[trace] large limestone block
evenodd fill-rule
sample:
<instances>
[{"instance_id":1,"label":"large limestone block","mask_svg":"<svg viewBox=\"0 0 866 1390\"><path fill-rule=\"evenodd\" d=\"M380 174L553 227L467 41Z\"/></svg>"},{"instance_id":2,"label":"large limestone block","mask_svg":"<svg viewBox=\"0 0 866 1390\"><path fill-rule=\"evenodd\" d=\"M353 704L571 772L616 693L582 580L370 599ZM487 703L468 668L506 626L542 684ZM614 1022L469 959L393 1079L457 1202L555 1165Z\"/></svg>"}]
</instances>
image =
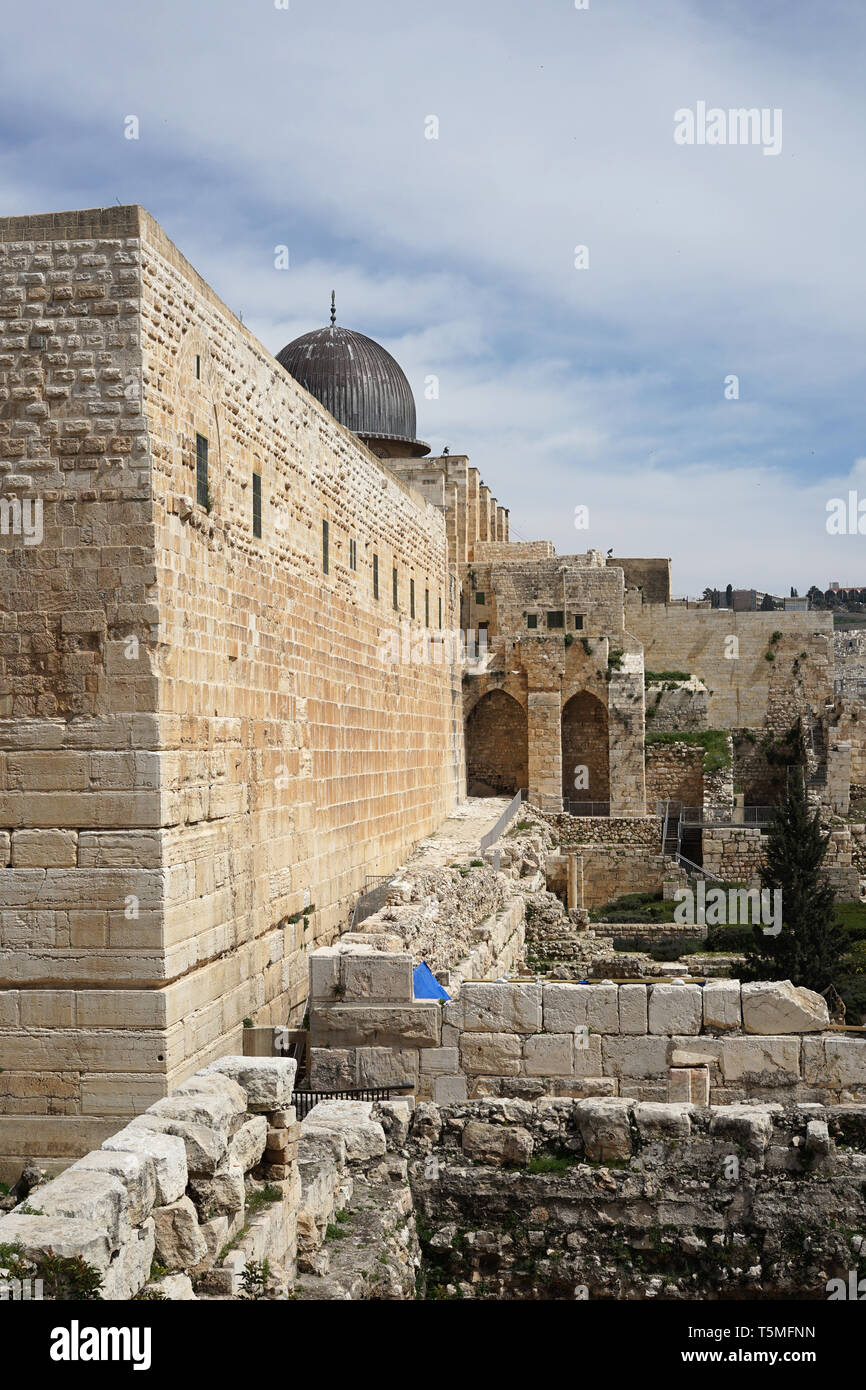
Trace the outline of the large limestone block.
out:
<instances>
[{"instance_id":1,"label":"large limestone block","mask_svg":"<svg viewBox=\"0 0 866 1390\"><path fill-rule=\"evenodd\" d=\"M321 1101L313 1107L303 1122L301 1129L302 1136L316 1130L325 1130L338 1135L344 1140L347 1159L352 1162L380 1156L386 1152L386 1139L382 1125L372 1118L373 1103L344 1100Z\"/></svg>"},{"instance_id":2,"label":"large limestone block","mask_svg":"<svg viewBox=\"0 0 866 1390\"><path fill-rule=\"evenodd\" d=\"M288 1107L291 1103L297 1066L295 1059L275 1057L250 1058L239 1056L226 1056L216 1060L202 1070L205 1075L218 1074L225 1075L237 1082L246 1095L247 1110L254 1112L265 1112Z\"/></svg>"},{"instance_id":3,"label":"large limestone block","mask_svg":"<svg viewBox=\"0 0 866 1390\"><path fill-rule=\"evenodd\" d=\"M626 1035L646 1035L648 1030L648 988L642 984L627 984L619 987L618 992L619 1016L619 1033Z\"/></svg>"},{"instance_id":4,"label":"large limestone block","mask_svg":"<svg viewBox=\"0 0 866 1390\"><path fill-rule=\"evenodd\" d=\"M240 1164L226 1164L211 1177L190 1177L189 1192L204 1220L209 1220L221 1216L230 1216L244 1208L245 1198L244 1171Z\"/></svg>"},{"instance_id":5,"label":"large limestone block","mask_svg":"<svg viewBox=\"0 0 866 1390\"><path fill-rule=\"evenodd\" d=\"M52 1250L54 1254L66 1258L80 1256L90 1265L104 1275L109 1265L113 1253L107 1230L82 1220L60 1217L22 1214L13 1212L0 1218L0 1244L20 1242L27 1257L34 1258Z\"/></svg>"},{"instance_id":6,"label":"large limestone block","mask_svg":"<svg viewBox=\"0 0 866 1390\"><path fill-rule=\"evenodd\" d=\"M592 984L588 985L551 983L544 983L543 988L543 1020L545 1032L560 1033L571 1032L588 1027L592 1030L604 1034L619 1034L618 987L614 984Z\"/></svg>"},{"instance_id":7,"label":"large limestone block","mask_svg":"<svg viewBox=\"0 0 866 1390\"><path fill-rule=\"evenodd\" d=\"M665 1037L606 1037L602 1039L603 1072L605 1076L614 1076L630 1080L667 1079L668 1063L668 1041Z\"/></svg>"},{"instance_id":8,"label":"large limestone block","mask_svg":"<svg viewBox=\"0 0 866 1390\"><path fill-rule=\"evenodd\" d=\"M417 1085L419 1065L419 1049L359 1048L355 1050L355 1064L357 1068L357 1084L361 1087L379 1087L404 1084ZM420 1049L420 1055L424 1056L426 1051L437 1052L441 1049Z\"/></svg>"},{"instance_id":9,"label":"large limestone block","mask_svg":"<svg viewBox=\"0 0 866 1390\"><path fill-rule=\"evenodd\" d=\"M803 1079L807 1084L826 1086L833 1091L848 1087L866 1087L866 1037L859 1036L832 1035L825 1037L805 1037L802 1042Z\"/></svg>"},{"instance_id":10,"label":"large limestone block","mask_svg":"<svg viewBox=\"0 0 866 1390\"><path fill-rule=\"evenodd\" d=\"M631 1127L631 1117L635 1104L632 1100L617 1098L594 1098L575 1102L574 1110L575 1124L583 1140L586 1157L590 1162L626 1161L631 1157L633 1150Z\"/></svg>"},{"instance_id":11,"label":"large limestone block","mask_svg":"<svg viewBox=\"0 0 866 1390\"><path fill-rule=\"evenodd\" d=\"M181 1138L185 1145L188 1170L190 1174L203 1175L213 1174L225 1159L229 1141L217 1131L206 1126L164 1116L149 1110L130 1121L129 1128L163 1133Z\"/></svg>"},{"instance_id":12,"label":"large limestone block","mask_svg":"<svg viewBox=\"0 0 866 1390\"><path fill-rule=\"evenodd\" d=\"M459 1069L459 1050L457 1046L434 1049L424 1049L420 1051L420 1067L421 1073L445 1074L455 1074Z\"/></svg>"},{"instance_id":13,"label":"large limestone block","mask_svg":"<svg viewBox=\"0 0 866 1390\"><path fill-rule=\"evenodd\" d=\"M388 1047L405 1048L439 1046L441 1038L442 1010L438 1004L418 1001L413 1003L372 1005L360 1004L320 1005L311 1010L310 1031L310 1047Z\"/></svg>"},{"instance_id":14,"label":"large limestone block","mask_svg":"<svg viewBox=\"0 0 866 1390\"><path fill-rule=\"evenodd\" d=\"M778 1112L779 1108L748 1105L730 1105L712 1108L710 1125L710 1134L712 1138L734 1143L746 1148L751 1155L759 1157L766 1151L771 1139L773 1127L773 1114Z\"/></svg>"},{"instance_id":15,"label":"large limestone block","mask_svg":"<svg viewBox=\"0 0 866 1390\"><path fill-rule=\"evenodd\" d=\"M575 1077L584 1078L601 1078L603 1074L603 1054L602 1047L603 1041L601 1035L581 1032L576 1032L573 1038L573 1072Z\"/></svg>"},{"instance_id":16,"label":"large limestone block","mask_svg":"<svg viewBox=\"0 0 866 1390\"><path fill-rule=\"evenodd\" d=\"M151 1105L145 1113L149 1115L213 1129L227 1146L230 1134L242 1123L246 1113L246 1108L239 1111L237 1105L221 1094L210 1095L198 1092L182 1094L176 1093Z\"/></svg>"},{"instance_id":17,"label":"large limestone block","mask_svg":"<svg viewBox=\"0 0 866 1390\"><path fill-rule=\"evenodd\" d=\"M129 1239L124 1242L117 1257L113 1260L104 1277L102 1296L105 1300L128 1301L144 1287L149 1278L155 1251L155 1222L149 1218L131 1232Z\"/></svg>"},{"instance_id":18,"label":"large limestone block","mask_svg":"<svg viewBox=\"0 0 866 1390\"><path fill-rule=\"evenodd\" d=\"M369 1000L413 1001L413 962L411 956L402 954L387 954L375 951L368 954L344 953L341 957L341 982L344 992L342 997L345 1002Z\"/></svg>"},{"instance_id":19,"label":"large limestone block","mask_svg":"<svg viewBox=\"0 0 866 1390\"><path fill-rule=\"evenodd\" d=\"M752 1034L773 1035L789 1033L819 1032L830 1023L827 1001L820 995L808 989L795 987L789 980L745 983L741 992L744 1031Z\"/></svg>"},{"instance_id":20,"label":"large limestone block","mask_svg":"<svg viewBox=\"0 0 866 1390\"><path fill-rule=\"evenodd\" d=\"M147 1218L157 1199L157 1183L153 1159L145 1154L125 1151L114 1151L98 1150L90 1153L75 1162L68 1171L83 1169L107 1173L119 1179L125 1187L129 1201L129 1221L135 1227Z\"/></svg>"},{"instance_id":21,"label":"large limestone block","mask_svg":"<svg viewBox=\"0 0 866 1390\"><path fill-rule=\"evenodd\" d=\"M720 1063L725 1084L744 1084L759 1087L788 1086L796 1084L800 1078L800 1039L793 1037L731 1037L721 1040Z\"/></svg>"},{"instance_id":22,"label":"large limestone block","mask_svg":"<svg viewBox=\"0 0 866 1390\"><path fill-rule=\"evenodd\" d=\"M127 1151L141 1155L152 1161L157 1187L156 1200L162 1205L168 1205L178 1200L185 1192L188 1180L188 1171L185 1145L182 1139L174 1136L128 1126L104 1141L101 1147L103 1151Z\"/></svg>"},{"instance_id":23,"label":"large limestone block","mask_svg":"<svg viewBox=\"0 0 866 1390\"><path fill-rule=\"evenodd\" d=\"M130 1235L129 1196L123 1183L113 1174L78 1168L72 1166L38 1190L38 1202L33 1202L44 1215L80 1220L107 1231L112 1250L116 1251Z\"/></svg>"},{"instance_id":24,"label":"large limestone block","mask_svg":"<svg viewBox=\"0 0 866 1390\"><path fill-rule=\"evenodd\" d=\"M77 862L77 836L74 831L57 829L21 830L13 831L11 843L11 860L13 868L50 867L66 868L75 866Z\"/></svg>"},{"instance_id":25,"label":"large limestone block","mask_svg":"<svg viewBox=\"0 0 866 1390\"><path fill-rule=\"evenodd\" d=\"M463 1026L466 1031L485 1033L535 1033L542 1029L542 988L540 984L526 984L506 982L469 982L463 985L460 997L463 1008Z\"/></svg>"},{"instance_id":26,"label":"large limestone block","mask_svg":"<svg viewBox=\"0 0 866 1390\"><path fill-rule=\"evenodd\" d=\"M264 1115L254 1115L249 1118L233 1136L230 1141L227 1159L228 1165L237 1164L245 1173L260 1162L265 1149L268 1130L268 1121Z\"/></svg>"},{"instance_id":27,"label":"large limestone block","mask_svg":"<svg viewBox=\"0 0 866 1390\"><path fill-rule=\"evenodd\" d=\"M433 1101L438 1104L445 1105L464 1102L467 1098L468 1092L468 1086L466 1077L462 1075L436 1075L433 1079Z\"/></svg>"},{"instance_id":28,"label":"large limestone block","mask_svg":"<svg viewBox=\"0 0 866 1390\"><path fill-rule=\"evenodd\" d=\"M207 1244L200 1230L196 1210L191 1200L186 1195L177 1202L166 1206L153 1208L156 1242L156 1259L169 1270L183 1270L197 1265L207 1256Z\"/></svg>"},{"instance_id":29,"label":"large limestone block","mask_svg":"<svg viewBox=\"0 0 866 1390\"><path fill-rule=\"evenodd\" d=\"M634 1116L638 1131L644 1142L651 1142L661 1139L684 1139L690 1137L692 1105L688 1104L649 1102L642 1102L635 1105Z\"/></svg>"},{"instance_id":30,"label":"large limestone block","mask_svg":"<svg viewBox=\"0 0 866 1390\"><path fill-rule=\"evenodd\" d=\"M466 1074L492 1076L517 1076L520 1071L520 1063L522 1051L521 1038L511 1033L466 1033L461 1038L460 1047L461 1067Z\"/></svg>"},{"instance_id":31,"label":"large limestone block","mask_svg":"<svg viewBox=\"0 0 866 1390\"><path fill-rule=\"evenodd\" d=\"M497 1166L510 1165L527 1165L532 1155L533 1139L529 1131L522 1126L493 1124L482 1121L469 1121L464 1127L461 1138L462 1149L466 1156L476 1161Z\"/></svg>"},{"instance_id":32,"label":"large limestone block","mask_svg":"<svg viewBox=\"0 0 866 1390\"><path fill-rule=\"evenodd\" d=\"M219 1097L223 1103L221 1109L229 1108L230 1113L229 1132L233 1134L246 1118L247 1097L243 1088L230 1076L219 1073L196 1073L172 1090L171 1099L182 1097Z\"/></svg>"},{"instance_id":33,"label":"large limestone block","mask_svg":"<svg viewBox=\"0 0 866 1390\"><path fill-rule=\"evenodd\" d=\"M566 1077L572 1075L574 1060L574 1040L572 1034L560 1034L540 1033L527 1038L524 1044L524 1068L526 1076L557 1077Z\"/></svg>"},{"instance_id":34,"label":"large limestone block","mask_svg":"<svg viewBox=\"0 0 866 1390\"><path fill-rule=\"evenodd\" d=\"M741 1028L741 996L739 980L710 980L703 986L703 1020L704 1028L709 1031L723 1031Z\"/></svg>"},{"instance_id":35,"label":"large limestone block","mask_svg":"<svg viewBox=\"0 0 866 1390\"><path fill-rule=\"evenodd\" d=\"M660 984L651 986L648 1009L648 1031L652 1035L696 1034L700 1033L703 1015L701 987L694 985Z\"/></svg>"}]
</instances>

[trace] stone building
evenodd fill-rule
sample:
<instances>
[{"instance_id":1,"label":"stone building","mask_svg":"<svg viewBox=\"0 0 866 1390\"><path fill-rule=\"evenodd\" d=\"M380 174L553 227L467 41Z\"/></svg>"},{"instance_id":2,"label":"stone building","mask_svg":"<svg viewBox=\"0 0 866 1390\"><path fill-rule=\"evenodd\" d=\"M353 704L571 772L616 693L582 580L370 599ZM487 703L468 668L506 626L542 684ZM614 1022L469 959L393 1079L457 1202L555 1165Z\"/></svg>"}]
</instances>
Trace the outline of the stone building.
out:
<instances>
[{"instance_id":1,"label":"stone building","mask_svg":"<svg viewBox=\"0 0 866 1390\"><path fill-rule=\"evenodd\" d=\"M308 954L343 931L368 880L391 873L470 789L518 790L550 810L572 800L598 802L601 815L644 815L644 671L672 664L704 679L713 723L763 723L797 689L816 714L834 679L830 619L821 614L725 615L672 606L669 560L606 560L597 551L557 558L549 542L511 543L508 515L464 455L427 457L407 378L383 347L332 322L272 356L222 303L143 209L133 206L0 219L0 1152L5 1176L28 1154L64 1161L97 1145L123 1121L221 1054L240 1050L243 1024L299 1022L305 1010ZM748 662L721 664L731 621L748 649ZM465 664L450 637L461 628L476 635L477 659ZM761 664L770 624L784 633L772 673Z\"/></svg>"}]
</instances>

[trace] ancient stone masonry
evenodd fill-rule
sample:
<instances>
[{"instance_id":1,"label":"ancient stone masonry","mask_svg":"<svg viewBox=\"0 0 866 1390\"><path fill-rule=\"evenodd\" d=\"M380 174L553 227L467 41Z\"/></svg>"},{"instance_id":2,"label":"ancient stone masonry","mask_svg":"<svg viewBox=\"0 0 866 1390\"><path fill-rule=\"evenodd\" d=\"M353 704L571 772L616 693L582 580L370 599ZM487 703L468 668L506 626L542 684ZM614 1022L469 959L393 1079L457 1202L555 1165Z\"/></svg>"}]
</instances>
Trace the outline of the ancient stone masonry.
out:
<instances>
[{"instance_id":1,"label":"ancient stone masonry","mask_svg":"<svg viewBox=\"0 0 866 1390\"><path fill-rule=\"evenodd\" d=\"M863 1187L866 1111L863 1106L734 1104L721 1109L610 1098L575 1100L547 1098L532 1103L511 1099L415 1108L410 1135L410 1178L422 1243L426 1297L494 1299L643 1299L704 1300L759 1297L839 1298L863 1272L865 1208Z\"/></svg>"},{"instance_id":2,"label":"ancient stone masonry","mask_svg":"<svg viewBox=\"0 0 866 1390\"><path fill-rule=\"evenodd\" d=\"M387 634L410 621L410 582L451 623L446 527L441 513L391 472L293 382L202 281L141 208L4 220L0 226L3 326L0 342L0 447L4 494L43 504L43 543L9 532L0 539L4 602L0 662L0 1031L0 1154L4 1173L17 1173L26 1154L63 1161L82 1153L197 1068L239 1042L243 1017L282 1023L304 1003L307 949L343 929L366 876L390 872L451 808L463 784L459 678L448 663L394 663ZM254 534L253 486L261 478L261 536ZM323 522L329 522L328 573L323 573ZM397 609L391 603L391 570L397 571Z\"/></svg>"},{"instance_id":3,"label":"ancient stone masonry","mask_svg":"<svg viewBox=\"0 0 866 1390\"><path fill-rule=\"evenodd\" d=\"M410 958L346 945L341 953L322 950L311 957L311 1065L316 1083L343 1086L409 1082L419 1098L443 1101L502 1095L626 1096L643 1101L700 1099L702 1104L726 1105L750 1099L860 1103L866 1100L866 1039L830 1031L826 1000L787 981L741 985L738 981L573 984L550 981L464 981L457 998L447 1003L413 998Z\"/></svg>"}]
</instances>

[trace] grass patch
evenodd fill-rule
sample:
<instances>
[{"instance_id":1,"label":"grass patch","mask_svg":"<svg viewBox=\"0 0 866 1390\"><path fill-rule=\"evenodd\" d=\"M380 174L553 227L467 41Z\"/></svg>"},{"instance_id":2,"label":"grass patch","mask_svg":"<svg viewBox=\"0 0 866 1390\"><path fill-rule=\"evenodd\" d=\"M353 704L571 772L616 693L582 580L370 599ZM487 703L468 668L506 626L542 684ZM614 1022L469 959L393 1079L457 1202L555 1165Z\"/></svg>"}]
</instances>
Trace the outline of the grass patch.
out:
<instances>
[{"instance_id":1,"label":"grass patch","mask_svg":"<svg viewBox=\"0 0 866 1390\"><path fill-rule=\"evenodd\" d=\"M246 1201L246 1212L247 1216L253 1216L270 1204L281 1200L283 1195L281 1189L268 1183L264 1188L257 1190L250 1194Z\"/></svg>"},{"instance_id":2,"label":"grass patch","mask_svg":"<svg viewBox=\"0 0 866 1390\"><path fill-rule=\"evenodd\" d=\"M547 1155L543 1155L530 1159L526 1170L532 1174L564 1174L570 1171L578 1160L561 1156Z\"/></svg>"},{"instance_id":3,"label":"grass patch","mask_svg":"<svg viewBox=\"0 0 866 1390\"><path fill-rule=\"evenodd\" d=\"M691 680L690 673L674 670L656 671L644 670L644 681L645 687L654 684L673 685Z\"/></svg>"},{"instance_id":4,"label":"grass patch","mask_svg":"<svg viewBox=\"0 0 866 1390\"><path fill-rule=\"evenodd\" d=\"M646 734L645 743L647 747L658 744L669 744L680 743L702 748L704 752L703 761L703 772L708 773L731 766L731 756L727 732L720 729L686 733L650 732Z\"/></svg>"}]
</instances>

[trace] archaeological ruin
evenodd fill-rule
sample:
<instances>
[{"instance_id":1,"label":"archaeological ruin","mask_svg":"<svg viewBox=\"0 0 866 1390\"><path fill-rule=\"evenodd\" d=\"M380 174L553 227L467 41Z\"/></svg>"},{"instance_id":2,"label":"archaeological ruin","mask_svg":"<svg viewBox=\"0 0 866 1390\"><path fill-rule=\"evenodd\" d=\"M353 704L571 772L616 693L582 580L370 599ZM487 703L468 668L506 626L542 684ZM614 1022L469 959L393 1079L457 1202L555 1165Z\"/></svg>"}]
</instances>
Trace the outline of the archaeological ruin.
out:
<instances>
[{"instance_id":1,"label":"archaeological ruin","mask_svg":"<svg viewBox=\"0 0 866 1390\"><path fill-rule=\"evenodd\" d=\"M0 1181L0 1248L18 1251L11 1279L42 1268L46 1253L87 1262L107 1299L740 1299L827 1298L829 1282L866 1274L866 1022L836 989L820 994L785 981L740 981L738 946L712 945L710 919L680 927L666 907L698 886L758 894L773 812L798 768L828 837L823 872L839 904L855 909L866 884L866 648L822 611L737 612L673 596L670 558L556 553L551 542L511 539L509 513L464 454L430 455L405 373L383 347L335 320L272 353L245 328L139 205L0 219Z\"/></svg>"}]
</instances>

